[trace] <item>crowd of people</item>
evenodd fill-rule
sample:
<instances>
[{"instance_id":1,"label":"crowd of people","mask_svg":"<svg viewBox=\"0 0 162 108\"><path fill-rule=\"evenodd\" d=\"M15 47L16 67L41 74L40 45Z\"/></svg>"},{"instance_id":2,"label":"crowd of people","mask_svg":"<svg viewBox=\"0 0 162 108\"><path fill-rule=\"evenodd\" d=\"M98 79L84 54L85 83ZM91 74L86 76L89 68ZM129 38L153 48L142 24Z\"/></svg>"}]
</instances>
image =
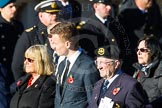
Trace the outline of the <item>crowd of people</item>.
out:
<instances>
[{"instance_id":1,"label":"crowd of people","mask_svg":"<svg viewBox=\"0 0 162 108\"><path fill-rule=\"evenodd\" d=\"M161 43L162 37L162 19L159 7L155 0L123 0L117 5L111 0L89 0L91 1L94 14L87 18L81 19L81 6L77 0L46 0L42 1L35 6L34 9L37 13L37 23L28 29L24 30L23 25L18 21L15 18L17 10L15 0L3 0L0 4L0 42L1 46L0 65L0 108L83 108L159 108L162 104L162 65L161 67L162 55Z\"/></svg>"}]
</instances>

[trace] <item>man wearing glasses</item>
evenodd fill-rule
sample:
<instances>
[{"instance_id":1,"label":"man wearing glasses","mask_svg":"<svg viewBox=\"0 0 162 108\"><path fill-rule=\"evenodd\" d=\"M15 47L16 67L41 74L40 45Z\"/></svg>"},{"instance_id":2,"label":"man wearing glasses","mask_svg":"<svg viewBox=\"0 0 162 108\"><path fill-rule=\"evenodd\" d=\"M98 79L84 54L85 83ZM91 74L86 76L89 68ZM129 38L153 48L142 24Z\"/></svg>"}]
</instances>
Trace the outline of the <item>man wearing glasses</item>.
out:
<instances>
[{"instance_id":1,"label":"man wearing glasses","mask_svg":"<svg viewBox=\"0 0 162 108\"><path fill-rule=\"evenodd\" d=\"M102 78L102 79L97 82L96 85L93 90L92 98L89 108L114 108L112 107L119 108L127 108L125 107L134 108L140 108L144 107L147 103L148 102L145 94L143 90L141 85L136 80L121 71L123 70L120 69L121 65L121 62L119 58L119 53L120 53L118 48L114 46L105 46L97 49L96 52L97 58L95 62L98 69Z\"/></svg>"},{"instance_id":2,"label":"man wearing glasses","mask_svg":"<svg viewBox=\"0 0 162 108\"><path fill-rule=\"evenodd\" d=\"M22 35L17 42L14 53L13 58L12 65L12 69L14 76L15 80L16 80L22 76L23 74L24 76L23 68L24 54L27 48L29 48L31 45L38 44L46 45L49 49L49 51L52 55L52 51L53 52L49 44L49 42L47 36L47 26L56 23L58 19L58 14L61 10L60 3L59 1L51 0L45 0L47 1L43 1L36 5L34 9L37 13L38 11L38 20L37 24L30 28L24 31Z\"/></svg>"}]
</instances>

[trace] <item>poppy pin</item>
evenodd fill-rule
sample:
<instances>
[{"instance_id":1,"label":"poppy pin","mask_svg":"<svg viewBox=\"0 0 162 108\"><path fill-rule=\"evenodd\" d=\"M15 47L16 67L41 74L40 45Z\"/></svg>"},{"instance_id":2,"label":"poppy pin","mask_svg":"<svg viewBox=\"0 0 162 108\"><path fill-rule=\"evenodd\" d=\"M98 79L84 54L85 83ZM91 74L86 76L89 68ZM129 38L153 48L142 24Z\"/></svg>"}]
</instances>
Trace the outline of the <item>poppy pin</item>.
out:
<instances>
[{"instance_id":1,"label":"poppy pin","mask_svg":"<svg viewBox=\"0 0 162 108\"><path fill-rule=\"evenodd\" d=\"M74 82L74 79L72 75L69 75L68 79L67 80L68 83L71 84Z\"/></svg>"},{"instance_id":2,"label":"poppy pin","mask_svg":"<svg viewBox=\"0 0 162 108\"><path fill-rule=\"evenodd\" d=\"M117 93L121 90L120 89L119 87L115 88L114 87L113 94L114 95L119 94Z\"/></svg>"},{"instance_id":3,"label":"poppy pin","mask_svg":"<svg viewBox=\"0 0 162 108\"><path fill-rule=\"evenodd\" d=\"M18 81L17 81L16 85L19 86L20 86L21 82L20 80Z\"/></svg>"}]
</instances>

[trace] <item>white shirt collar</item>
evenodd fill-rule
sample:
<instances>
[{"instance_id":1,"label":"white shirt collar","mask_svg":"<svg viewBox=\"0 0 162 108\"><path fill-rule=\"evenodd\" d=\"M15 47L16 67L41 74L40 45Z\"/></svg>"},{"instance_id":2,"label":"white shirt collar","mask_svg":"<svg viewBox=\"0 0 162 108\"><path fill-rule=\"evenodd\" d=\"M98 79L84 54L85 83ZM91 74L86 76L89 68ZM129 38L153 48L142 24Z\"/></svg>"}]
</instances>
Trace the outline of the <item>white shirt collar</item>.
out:
<instances>
[{"instance_id":1,"label":"white shirt collar","mask_svg":"<svg viewBox=\"0 0 162 108\"><path fill-rule=\"evenodd\" d=\"M107 22L107 19L104 19L97 14L95 12L96 17L104 24L106 20Z\"/></svg>"},{"instance_id":2,"label":"white shirt collar","mask_svg":"<svg viewBox=\"0 0 162 108\"><path fill-rule=\"evenodd\" d=\"M116 74L110 79L109 80L108 79L109 83L107 87L108 88L111 84L122 72L121 70L118 70Z\"/></svg>"},{"instance_id":3,"label":"white shirt collar","mask_svg":"<svg viewBox=\"0 0 162 108\"><path fill-rule=\"evenodd\" d=\"M68 60L70 61L70 65L69 69L70 71L72 67L78 57L81 53L81 51L77 50L74 54L69 57Z\"/></svg>"}]
</instances>

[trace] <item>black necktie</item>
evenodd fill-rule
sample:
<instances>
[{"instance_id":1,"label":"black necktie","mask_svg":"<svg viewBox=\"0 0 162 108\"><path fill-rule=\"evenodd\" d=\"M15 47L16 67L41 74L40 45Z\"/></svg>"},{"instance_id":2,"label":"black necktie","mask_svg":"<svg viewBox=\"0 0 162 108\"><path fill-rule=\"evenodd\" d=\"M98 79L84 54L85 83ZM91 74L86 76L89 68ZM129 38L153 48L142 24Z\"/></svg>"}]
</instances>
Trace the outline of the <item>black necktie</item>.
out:
<instances>
[{"instance_id":1,"label":"black necktie","mask_svg":"<svg viewBox=\"0 0 162 108\"><path fill-rule=\"evenodd\" d=\"M107 28L108 23L107 25L108 22L107 19L104 23L104 24Z\"/></svg>"},{"instance_id":2,"label":"black necktie","mask_svg":"<svg viewBox=\"0 0 162 108\"><path fill-rule=\"evenodd\" d=\"M65 66L63 78L62 82L62 86L64 84L66 79L67 79L67 76L70 64L69 60L66 60L66 65Z\"/></svg>"}]
</instances>

